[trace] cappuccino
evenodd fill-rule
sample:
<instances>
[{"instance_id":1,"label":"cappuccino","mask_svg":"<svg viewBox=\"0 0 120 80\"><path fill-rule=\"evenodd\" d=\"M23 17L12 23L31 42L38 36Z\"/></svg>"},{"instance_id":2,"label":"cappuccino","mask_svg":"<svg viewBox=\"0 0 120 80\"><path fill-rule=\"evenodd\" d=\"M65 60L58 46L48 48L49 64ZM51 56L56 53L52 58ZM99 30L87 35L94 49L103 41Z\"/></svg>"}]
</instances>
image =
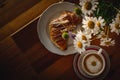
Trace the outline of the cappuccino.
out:
<instances>
[{"instance_id":1,"label":"cappuccino","mask_svg":"<svg viewBox=\"0 0 120 80\"><path fill-rule=\"evenodd\" d=\"M101 54L97 54L97 51L91 51L93 52L89 52L84 55L82 62L82 68L83 70L87 75L96 76L102 73L104 69L105 65L105 61L103 56Z\"/></svg>"}]
</instances>

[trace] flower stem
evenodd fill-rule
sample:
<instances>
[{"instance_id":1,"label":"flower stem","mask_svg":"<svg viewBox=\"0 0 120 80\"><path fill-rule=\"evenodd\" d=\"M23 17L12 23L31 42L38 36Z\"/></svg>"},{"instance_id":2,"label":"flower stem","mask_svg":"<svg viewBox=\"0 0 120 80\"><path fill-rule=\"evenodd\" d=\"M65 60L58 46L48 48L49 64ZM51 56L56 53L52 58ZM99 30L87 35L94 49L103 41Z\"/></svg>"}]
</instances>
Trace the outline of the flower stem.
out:
<instances>
[{"instance_id":1,"label":"flower stem","mask_svg":"<svg viewBox=\"0 0 120 80\"><path fill-rule=\"evenodd\" d=\"M107 40L109 38L110 28L110 26L107 26L107 32L106 36L107 34Z\"/></svg>"},{"instance_id":2,"label":"flower stem","mask_svg":"<svg viewBox=\"0 0 120 80\"><path fill-rule=\"evenodd\" d=\"M109 38L110 28L109 24L108 26L107 24L104 28L104 31L107 37L107 40Z\"/></svg>"},{"instance_id":3,"label":"flower stem","mask_svg":"<svg viewBox=\"0 0 120 80\"><path fill-rule=\"evenodd\" d=\"M118 8L114 7L114 9L120 13L120 10Z\"/></svg>"}]
</instances>

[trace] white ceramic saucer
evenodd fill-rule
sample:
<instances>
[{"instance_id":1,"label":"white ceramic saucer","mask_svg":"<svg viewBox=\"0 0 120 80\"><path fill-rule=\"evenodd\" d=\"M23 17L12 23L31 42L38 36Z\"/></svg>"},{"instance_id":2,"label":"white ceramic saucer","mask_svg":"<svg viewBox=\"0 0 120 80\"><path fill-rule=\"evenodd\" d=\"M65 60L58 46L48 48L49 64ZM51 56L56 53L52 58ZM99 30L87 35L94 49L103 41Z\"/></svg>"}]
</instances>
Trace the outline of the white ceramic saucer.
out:
<instances>
[{"instance_id":1,"label":"white ceramic saucer","mask_svg":"<svg viewBox=\"0 0 120 80\"><path fill-rule=\"evenodd\" d=\"M80 58L79 60L80 56L83 56L79 54L79 53L75 55L73 63L73 67L75 72L80 79L83 80L103 80L106 76L108 73L110 69L110 61L108 53L103 49L102 53L101 53L105 59L106 66L103 72L103 73L98 76L94 77L89 76L84 73L81 68L78 68L78 62L79 64L81 59ZM101 48L99 47L94 45L90 45L92 46L86 48L86 50L95 50L97 51Z\"/></svg>"}]
</instances>

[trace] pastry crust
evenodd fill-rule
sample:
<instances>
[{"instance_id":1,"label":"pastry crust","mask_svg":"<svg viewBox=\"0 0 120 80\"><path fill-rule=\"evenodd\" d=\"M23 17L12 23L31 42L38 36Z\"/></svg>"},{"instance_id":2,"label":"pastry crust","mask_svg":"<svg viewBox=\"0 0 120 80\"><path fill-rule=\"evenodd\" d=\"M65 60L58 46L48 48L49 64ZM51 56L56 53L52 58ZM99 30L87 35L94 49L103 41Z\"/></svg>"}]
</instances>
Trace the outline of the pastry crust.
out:
<instances>
[{"instance_id":1,"label":"pastry crust","mask_svg":"<svg viewBox=\"0 0 120 80\"><path fill-rule=\"evenodd\" d=\"M66 11L61 14L61 15L54 19L50 21L49 26L49 30L50 38L54 45L55 45L62 50L68 49L67 48L67 40L62 38L62 34L64 31L68 31L66 32L71 31L73 31L76 27L78 23L79 25L80 21L80 17L78 16L74 13L69 11Z\"/></svg>"}]
</instances>

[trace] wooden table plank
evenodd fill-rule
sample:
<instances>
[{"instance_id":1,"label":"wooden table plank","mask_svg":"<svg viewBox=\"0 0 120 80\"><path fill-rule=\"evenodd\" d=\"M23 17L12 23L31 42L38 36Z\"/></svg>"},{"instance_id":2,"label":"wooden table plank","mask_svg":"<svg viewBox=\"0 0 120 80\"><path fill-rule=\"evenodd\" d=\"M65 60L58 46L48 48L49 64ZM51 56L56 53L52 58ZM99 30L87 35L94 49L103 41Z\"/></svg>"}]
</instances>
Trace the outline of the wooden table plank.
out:
<instances>
[{"instance_id":1,"label":"wooden table plank","mask_svg":"<svg viewBox=\"0 0 120 80\"><path fill-rule=\"evenodd\" d=\"M5 40L0 41L0 54L6 50L11 46L14 45L14 40L12 38L8 37L4 39Z\"/></svg>"},{"instance_id":2,"label":"wooden table plank","mask_svg":"<svg viewBox=\"0 0 120 80\"><path fill-rule=\"evenodd\" d=\"M0 41L4 39L6 37L13 33L17 30L19 29L32 20L38 16L50 5L56 2L61 1L59 0L48 0L50 1L46 0L41 0L41 1L31 8L27 10L18 16L14 19L12 20L1 28L0 29Z\"/></svg>"},{"instance_id":3,"label":"wooden table plank","mask_svg":"<svg viewBox=\"0 0 120 80\"><path fill-rule=\"evenodd\" d=\"M36 25L38 21L38 19L34 21L32 21L34 22L29 25L26 25L30 27L26 27L18 32L17 30L17 33L16 33L12 35L11 35L14 40L19 48L23 51L25 51L29 48L33 46L36 42L40 42L39 41L37 33L37 25Z\"/></svg>"},{"instance_id":4,"label":"wooden table plank","mask_svg":"<svg viewBox=\"0 0 120 80\"><path fill-rule=\"evenodd\" d=\"M36 43L33 47L29 48L30 49L25 52L25 53L30 62L33 63L43 57L48 53L48 49L47 51L43 46L42 44L42 47L40 43Z\"/></svg>"},{"instance_id":5,"label":"wooden table plank","mask_svg":"<svg viewBox=\"0 0 120 80\"><path fill-rule=\"evenodd\" d=\"M63 57L58 60L53 64L50 66L45 70L39 74L39 79L44 80L57 80L58 76L59 78L60 76L61 75L67 70L71 68L73 63L72 64L73 59L73 55L69 56Z\"/></svg>"},{"instance_id":6,"label":"wooden table plank","mask_svg":"<svg viewBox=\"0 0 120 80\"><path fill-rule=\"evenodd\" d=\"M41 1L42 0L0 0L3 1L4 6L0 8L0 29L2 27L10 21L12 20L22 13L30 8L34 5Z\"/></svg>"},{"instance_id":7,"label":"wooden table plank","mask_svg":"<svg viewBox=\"0 0 120 80\"><path fill-rule=\"evenodd\" d=\"M61 73L63 74L59 76L56 80L80 80L78 76L76 74L73 68L74 67L72 67L68 69L63 73Z\"/></svg>"}]
</instances>

